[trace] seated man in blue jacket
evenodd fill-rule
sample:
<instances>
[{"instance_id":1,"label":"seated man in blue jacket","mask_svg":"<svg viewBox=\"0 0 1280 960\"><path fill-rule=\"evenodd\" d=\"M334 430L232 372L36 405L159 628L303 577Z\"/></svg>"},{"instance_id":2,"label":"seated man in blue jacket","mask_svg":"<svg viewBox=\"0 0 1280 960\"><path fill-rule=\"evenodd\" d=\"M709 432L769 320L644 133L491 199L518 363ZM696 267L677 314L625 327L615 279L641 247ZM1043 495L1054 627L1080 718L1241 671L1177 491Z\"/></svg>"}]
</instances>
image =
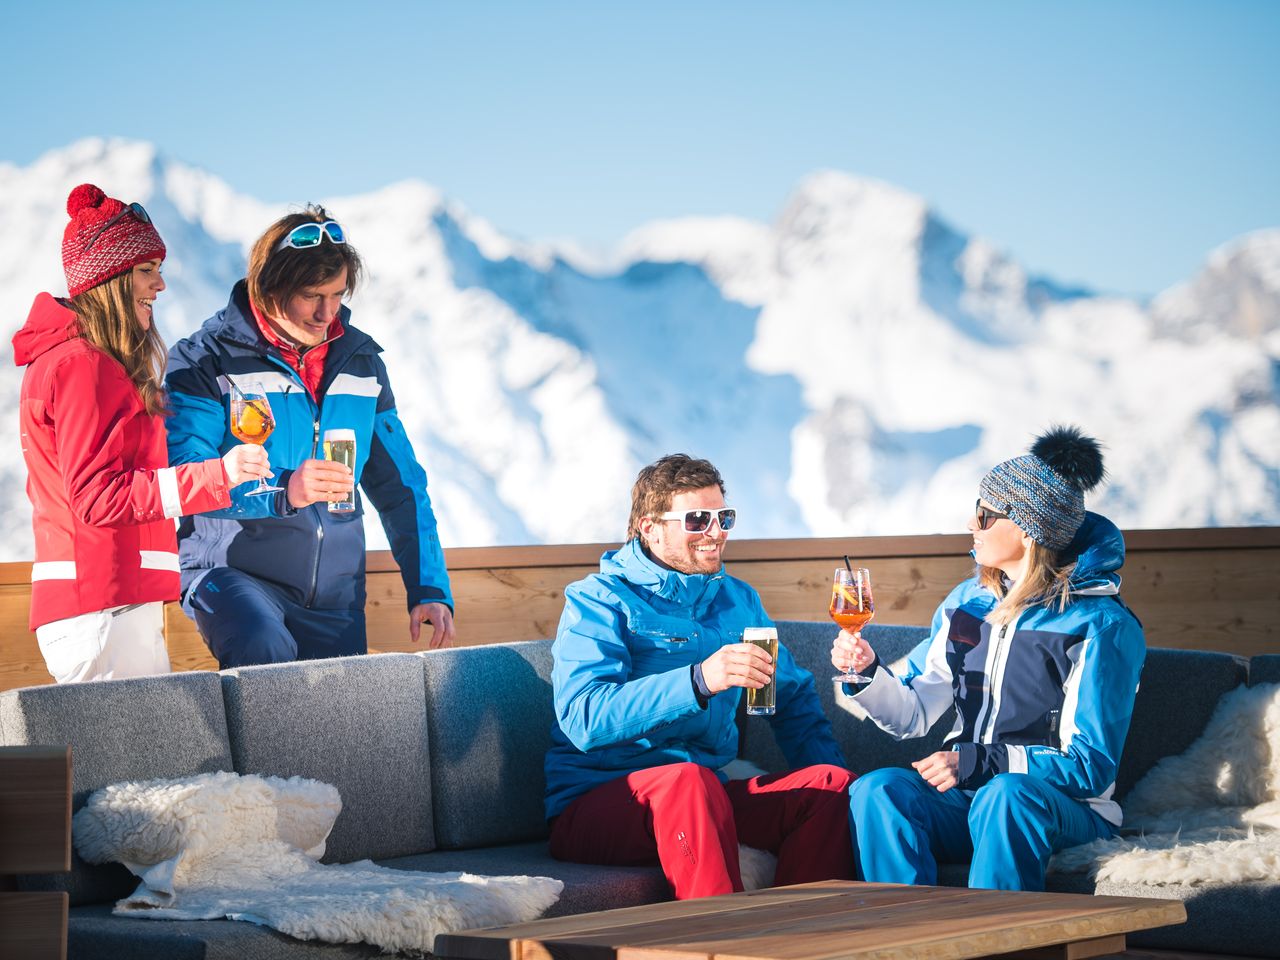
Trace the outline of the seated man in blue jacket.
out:
<instances>
[{"instance_id":1,"label":"seated man in blue jacket","mask_svg":"<svg viewBox=\"0 0 1280 960\"><path fill-rule=\"evenodd\" d=\"M596 864L661 865L677 900L741 891L738 842L777 854L777 885L854 876L847 815L847 788L853 779L821 708L811 677L781 645L776 664L762 648L740 641L744 628L772 625L755 590L724 572L722 554L737 514L725 505L723 480L713 464L678 453L643 468L634 484L627 544L602 556L601 571L569 586L553 652L554 725L546 765L546 813L552 825L550 850L557 859ZM802 770L728 782L720 770L738 755L737 708L744 688L761 688L774 677L777 707L771 722L788 761Z\"/></svg>"},{"instance_id":2,"label":"seated man in blue jacket","mask_svg":"<svg viewBox=\"0 0 1280 960\"><path fill-rule=\"evenodd\" d=\"M356 495L353 510L330 512L328 503L345 499L357 483L378 511L407 590L410 638L417 643L424 622L434 625L430 646L451 644L454 633L450 588L424 472L416 458L398 414L378 344L350 323L350 312L342 302L356 287L363 264L338 224L319 206L278 219L253 245L247 278L234 285L228 305L170 351L166 388L173 414L168 423L169 458L173 465L216 457L237 442L229 427L233 400L254 389L265 394L273 427L264 440L278 488L261 496L250 483L234 488L229 509L182 519L178 532L182 601L221 667L366 653L363 500ZM354 469L324 457L322 439L333 429L352 432L356 449Z\"/></svg>"}]
</instances>

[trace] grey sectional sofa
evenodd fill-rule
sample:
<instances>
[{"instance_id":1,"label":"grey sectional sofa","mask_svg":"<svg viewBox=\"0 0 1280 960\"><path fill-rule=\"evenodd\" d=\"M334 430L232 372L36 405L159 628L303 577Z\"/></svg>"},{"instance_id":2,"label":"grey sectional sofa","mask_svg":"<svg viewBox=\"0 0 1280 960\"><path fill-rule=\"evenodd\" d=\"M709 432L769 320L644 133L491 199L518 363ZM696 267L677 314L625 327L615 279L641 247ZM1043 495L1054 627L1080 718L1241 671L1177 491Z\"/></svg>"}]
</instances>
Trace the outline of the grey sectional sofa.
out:
<instances>
[{"instance_id":1,"label":"grey sectional sofa","mask_svg":"<svg viewBox=\"0 0 1280 960\"><path fill-rule=\"evenodd\" d=\"M392 654L78 685L26 688L0 693L0 744L71 744L73 752L73 806L78 810L92 791L113 782L218 771L312 777L338 786L345 805L329 840L325 861L344 862L365 858L408 869L554 876L566 885L550 916L667 899L670 892L657 868L579 866L550 859L542 813L543 760L552 721L549 640L419 653ZM233 921L155 921L111 916L111 905L137 884L122 866L90 866L76 857L69 875L19 878L22 889L64 889L70 894L70 958L204 958L373 957L375 948L296 941L266 928ZM1200 732L1221 695L1248 680L1248 663L1223 654L1151 650L1120 780L1122 794L1163 755L1181 752ZM1130 943L1259 956L1273 956L1280 885L1172 891L1187 900L1189 924L1132 936ZM835 706L833 686L817 684L851 764L857 771L907 762L934 748L932 743L899 744ZM825 679L833 627L826 623L784 623L779 634L800 663ZM771 770L785 766L765 720L751 717L745 728L743 757ZM871 626L866 635L890 662L924 636L923 628ZM1280 681L1280 656L1255 658L1263 678ZM946 878L963 883L959 869Z\"/></svg>"}]
</instances>

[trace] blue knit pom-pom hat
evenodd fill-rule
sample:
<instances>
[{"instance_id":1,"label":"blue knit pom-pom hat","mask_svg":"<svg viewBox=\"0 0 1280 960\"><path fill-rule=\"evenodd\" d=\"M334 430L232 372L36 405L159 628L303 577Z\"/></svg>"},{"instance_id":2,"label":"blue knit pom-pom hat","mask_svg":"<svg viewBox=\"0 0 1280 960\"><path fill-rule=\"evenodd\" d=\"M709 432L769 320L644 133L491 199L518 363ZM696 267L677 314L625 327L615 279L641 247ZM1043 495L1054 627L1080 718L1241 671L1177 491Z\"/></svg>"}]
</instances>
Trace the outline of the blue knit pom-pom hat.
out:
<instances>
[{"instance_id":1,"label":"blue knit pom-pom hat","mask_svg":"<svg viewBox=\"0 0 1280 960\"><path fill-rule=\"evenodd\" d=\"M1074 427L1054 427L1035 441L1030 453L998 464L980 482L981 499L1003 513L1036 542L1056 551L1064 549L1072 540L1085 519L1084 493L1100 483L1105 475L1100 444Z\"/></svg>"}]
</instances>

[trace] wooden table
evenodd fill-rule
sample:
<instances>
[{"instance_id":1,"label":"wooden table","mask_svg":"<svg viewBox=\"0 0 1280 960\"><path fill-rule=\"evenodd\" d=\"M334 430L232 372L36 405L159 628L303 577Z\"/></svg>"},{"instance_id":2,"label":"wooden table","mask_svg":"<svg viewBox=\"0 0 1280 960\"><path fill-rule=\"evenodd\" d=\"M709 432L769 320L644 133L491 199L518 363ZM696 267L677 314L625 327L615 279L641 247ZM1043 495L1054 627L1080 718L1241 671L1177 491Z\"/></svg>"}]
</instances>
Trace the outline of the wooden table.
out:
<instances>
[{"instance_id":1,"label":"wooden table","mask_svg":"<svg viewBox=\"0 0 1280 960\"><path fill-rule=\"evenodd\" d=\"M441 936L435 944L435 954L460 960L767 960L951 960L985 957L1073 960L1125 951L1125 933L1186 921L1182 901L1068 894L1034 893L829 881L702 899L644 905Z\"/></svg>"}]
</instances>

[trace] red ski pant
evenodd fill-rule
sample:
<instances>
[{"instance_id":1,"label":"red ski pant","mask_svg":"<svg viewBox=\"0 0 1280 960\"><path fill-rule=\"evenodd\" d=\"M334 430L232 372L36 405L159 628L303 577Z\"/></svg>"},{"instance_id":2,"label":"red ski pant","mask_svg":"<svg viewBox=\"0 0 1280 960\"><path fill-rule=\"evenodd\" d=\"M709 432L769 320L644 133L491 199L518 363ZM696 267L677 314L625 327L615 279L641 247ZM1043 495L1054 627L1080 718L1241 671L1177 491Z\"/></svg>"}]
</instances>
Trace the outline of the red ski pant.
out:
<instances>
[{"instance_id":1,"label":"red ski pant","mask_svg":"<svg viewBox=\"0 0 1280 960\"><path fill-rule=\"evenodd\" d=\"M816 765L794 771L722 784L711 769L689 762L646 769L610 781L575 799L556 819L550 837L550 854L561 860L606 865L660 865L677 900L742 891L738 854L738 842L776 854L778 861L774 884L783 885L830 879L854 879L854 864L848 819L848 788L855 775L838 766Z\"/></svg>"}]
</instances>

